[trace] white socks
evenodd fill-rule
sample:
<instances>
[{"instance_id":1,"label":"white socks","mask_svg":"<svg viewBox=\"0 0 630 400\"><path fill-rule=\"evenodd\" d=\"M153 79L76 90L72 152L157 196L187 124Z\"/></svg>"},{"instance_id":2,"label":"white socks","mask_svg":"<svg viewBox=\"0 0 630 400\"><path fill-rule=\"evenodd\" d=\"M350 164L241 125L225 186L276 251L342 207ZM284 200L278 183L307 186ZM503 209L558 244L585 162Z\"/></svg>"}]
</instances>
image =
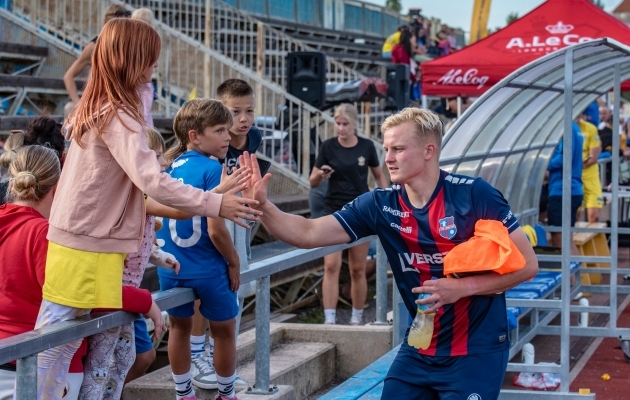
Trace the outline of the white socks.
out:
<instances>
[{"instance_id":1,"label":"white socks","mask_svg":"<svg viewBox=\"0 0 630 400\"><path fill-rule=\"evenodd\" d=\"M356 321L359 323L362 321L363 309L354 309L353 307L352 312L352 321Z\"/></svg>"},{"instance_id":2,"label":"white socks","mask_svg":"<svg viewBox=\"0 0 630 400\"><path fill-rule=\"evenodd\" d=\"M191 373L190 371L184 374L180 375L171 374L173 375L173 379L175 383L176 389L176 397L178 400L195 394L194 390L192 386L191 377Z\"/></svg>"},{"instance_id":3,"label":"white socks","mask_svg":"<svg viewBox=\"0 0 630 400\"><path fill-rule=\"evenodd\" d=\"M325 319L325 323L331 324L335 324L336 322L336 309L324 309Z\"/></svg>"},{"instance_id":4,"label":"white socks","mask_svg":"<svg viewBox=\"0 0 630 400\"><path fill-rule=\"evenodd\" d=\"M195 336L191 335L190 338L191 357L194 358L202 356L205 356L205 341L206 337L205 334L200 336Z\"/></svg>"},{"instance_id":5,"label":"white socks","mask_svg":"<svg viewBox=\"0 0 630 400\"><path fill-rule=\"evenodd\" d=\"M218 385L218 394L223 398L231 398L235 396L234 382L236 378L236 372L230 377L222 377L217 374L216 376Z\"/></svg>"},{"instance_id":6,"label":"white socks","mask_svg":"<svg viewBox=\"0 0 630 400\"><path fill-rule=\"evenodd\" d=\"M214 352L214 339L211 337L209 337L209 347L208 358L211 364L212 362L213 364Z\"/></svg>"}]
</instances>

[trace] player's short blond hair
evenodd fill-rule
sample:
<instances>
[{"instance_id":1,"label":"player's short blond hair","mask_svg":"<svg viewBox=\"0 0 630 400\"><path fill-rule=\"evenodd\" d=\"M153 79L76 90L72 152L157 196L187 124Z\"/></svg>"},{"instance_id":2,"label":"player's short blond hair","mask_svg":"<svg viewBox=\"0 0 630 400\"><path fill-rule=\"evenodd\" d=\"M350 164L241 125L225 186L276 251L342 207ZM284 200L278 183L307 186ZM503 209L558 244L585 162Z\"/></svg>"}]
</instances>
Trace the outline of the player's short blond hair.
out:
<instances>
[{"instance_id":1,"label":"player's short blond hair","mask_svg":"<svg viewBox=\"0 0 630 400\"><path fill-rule=\"evenodd\" d=\"M415 129L415 133L422 143L429 141L434 141L437 147L441 149L442 137L442 122L436 114L429 110L409 107L404 109L398 113L387 117L381 126L382 133L389 129L407 122L411 122Z\"/></svg>"}]
</instances>

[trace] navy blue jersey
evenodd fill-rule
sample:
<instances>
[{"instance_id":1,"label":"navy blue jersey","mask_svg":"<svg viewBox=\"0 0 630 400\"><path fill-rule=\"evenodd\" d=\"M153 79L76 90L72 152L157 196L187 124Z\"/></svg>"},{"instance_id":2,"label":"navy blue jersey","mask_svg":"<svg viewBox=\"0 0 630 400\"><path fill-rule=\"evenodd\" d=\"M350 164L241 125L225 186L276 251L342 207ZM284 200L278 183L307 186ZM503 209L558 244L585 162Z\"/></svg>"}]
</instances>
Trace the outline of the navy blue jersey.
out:
<instances>
[{"instance_id":1,"label":"navy blue jersey","mask_svg":"<svg viewBox=\"0 0 630 400\"><path fill-rule=\"evenodd\" d=\"M185 220L163 219L164 227L157 233L157 237L166 241L163 250L174 255L181 265L179 273L175 274L172 270L157 268L158 276L174 279L185 279L227 277L227 261L215 247L209 236L207 218L200 216ZM184 183L209 192L220 183L222 168L219 162L196 151L190 150L176 158L166 172Z\"/></svg>"},{"instance_id":2,"label":"navy blue jersey","mask_svg":"<svg viewBox=\"0 0 630 400\"><path fill-rule=\"evenodd\" d=\"M519 225L502 194L482 179L450 174L441 170L439 181L431 198L425 207L418 209L412 206L403 186L395 185L386 189L379 189L362 195L334 214L353 241L369 235L378 235L385 250L398 287L408 311L415 317L417 295L410 291L432 277L443 278L443 257L456 245L465 242L473 236L476 221L482 219L501 221L510 233ZM507 338L508 331L505 298L503 294L492 296L475 296L462 298L455 303L441 307L436 314L433 338L429 348L418 353L434 356L455 356L504 350L509 346Z\"/></svg>"},{"instance_id":3,"label":"navy blue jersey","mask_svg":"<svg viewBox=\"0 0 630 400\"><path fill-rule=\"evenodd\" d=\"M228 175L231 175L235 167L238 168L240 167L239 162L239 158L246 150L251 154L255 154L260 146L262 142L262 135L259 129L252 126L247 134L248 138L247 143L245 148L241 149L236 148L231 145L229 145L227 154L225 158L220 160L221 165L222 164L226 163L228 171L227 170Z\"/></svg>"}]
</instances>

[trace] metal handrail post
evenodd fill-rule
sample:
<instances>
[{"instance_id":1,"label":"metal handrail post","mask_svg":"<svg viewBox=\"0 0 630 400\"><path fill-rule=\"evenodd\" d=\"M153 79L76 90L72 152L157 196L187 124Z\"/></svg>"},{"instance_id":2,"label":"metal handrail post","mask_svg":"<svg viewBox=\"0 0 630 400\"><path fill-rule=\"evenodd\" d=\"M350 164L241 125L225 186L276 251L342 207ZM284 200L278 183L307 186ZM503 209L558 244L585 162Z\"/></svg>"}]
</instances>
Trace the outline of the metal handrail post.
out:
<instances>
[{"instance_id":1,"label":"metal handrail post","mask_svg":"<svg viewBox=\"0 0 630 400\"><path fill-rule=\"evenodd\" d=\"M256 320L256 336L255 359L255 384L253 388L249 388L248 393L255 394L272 394L278 391L276 386L270 387L270 276L266 276L257 280L256 289L256 302L255 306Z\"/></svg>"},{"instance_id":2,"label":"metal handrail post","mask_svg":"<svg viewBox=\"0 0 630 400\"><path fill-rule=\"evenodd\" d=\"M393 327L392 348L394 348L400 344L401 344L404 339L405 332L408 326L408 312L406 308L399 291L397 287L393 287Z\"/></svg>"},{"instance_id":3,"label":"metal handrail post","mask_svg":"<svg viewBox=\"0 0 630 400\"><path fill-rule=\"evenodd\" d=\"M619 155L620 147L619 139L620 120L621 98L620 90L621 82L621 65L618 63L614 65L614 92L612 146L612 167L611 182L612 186L611 201L611 211L610 216L611 224L610 247L610 255L611 259L610 268L610 302L609 325L610 329L617 329L617 305L618 289L617 284L618 264L619 228L619 171L620 159ZM605 171L605 165L602 169Z\"/></svg>"},{"instance_id":4,"label":"metal handrail post","mask_svg":"<svg viewBox=\"0 0 630 400\"><path fill-rule=\"evenodd\" d=\"M16 377L16 400L31 400L37 398L37 353L17 360Z\"/></svg>"},{"instance_id":5,"label":"metal handrail post","mask_svg":"<svg viewBox=\"0 0 630 400\"><path fill-rule=\"evenodd\" d=\"M388 324L387 319L387 295L388 291L387 280L387 257L383 248L381 241L377 239L376 264L376 318L375 325L383 325Z\"/></svg>"},{"instance_id":6,"label":"metal handrail post","mask_svg":"<svg viewBox=\"0 0 630 400\"><path fill-rule=\"evenodd\" d=\"M564 95L564 108L563 157L562 190L562 240L561 244L562 254L561 312L560 358L561 372L561 385L560 392L569 392L569 374L570 356L569 352L570 338L570 304L571 300L570 291L570 270L572 233L571 228L571 204L572 146L577 145L573 143L572 137L573 121L573 69L574 53L570 47L565 54Z\"/></svg>"}]
</instances>

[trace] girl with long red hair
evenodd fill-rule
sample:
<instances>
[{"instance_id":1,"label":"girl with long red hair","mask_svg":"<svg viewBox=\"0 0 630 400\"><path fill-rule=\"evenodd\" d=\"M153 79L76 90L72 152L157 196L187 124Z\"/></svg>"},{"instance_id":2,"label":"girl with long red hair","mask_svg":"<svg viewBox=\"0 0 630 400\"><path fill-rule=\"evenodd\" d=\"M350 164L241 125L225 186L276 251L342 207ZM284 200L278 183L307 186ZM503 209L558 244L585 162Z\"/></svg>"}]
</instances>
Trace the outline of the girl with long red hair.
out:
<instances>
[{"instance_id":1,"label":"girl with long red hair","mask_svg":"<svg viewBox=\"0 0 630 400\"><path fill-rule=\"evenodd\" d=\"M72 140L51 210L43 300L36 329L86 314L95 308L121 308L123 261L127 253L137 252L143 237L145 194L163 204L195 215L226 218L244 226L239 217L256 221L258 213L245 205L255 202L235 196L244 184L223 194L205 192L176 180L163 173L153 151L148 147L145 132L147 128L142 115L139 89L150 80L160 53L161 41L156 30L144 21L116 18L106 24L97 40L92 58L92 70L81 99L64 128L66 138ZM61 399L69 363L81 340L55 347L38 355L38 399Z\"/></svg>"}]
</instances>

